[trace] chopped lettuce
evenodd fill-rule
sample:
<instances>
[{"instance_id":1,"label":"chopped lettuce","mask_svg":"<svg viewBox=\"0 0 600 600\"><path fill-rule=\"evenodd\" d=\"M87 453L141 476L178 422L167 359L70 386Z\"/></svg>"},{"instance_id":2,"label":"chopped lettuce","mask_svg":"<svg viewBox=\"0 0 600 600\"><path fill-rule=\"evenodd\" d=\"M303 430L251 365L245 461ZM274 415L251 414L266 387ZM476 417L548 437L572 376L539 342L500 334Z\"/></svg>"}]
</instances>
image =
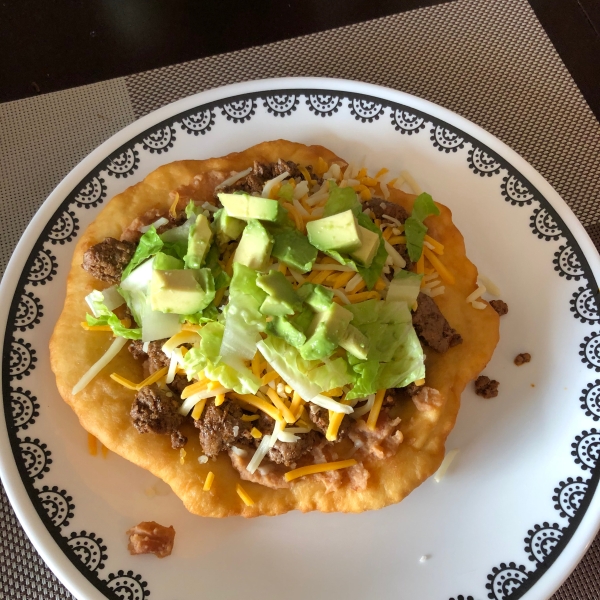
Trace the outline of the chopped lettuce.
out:
<instances>
[{"instance_id":1,"label":"chopped lettuce","mask_svg":"<svg viewBox=\"0 0 600 600\"><path fill-rule=\"evenodd\" d=\"M338 387L342 387L353 382L355 378L355 374L349 366L347 361L343 357L339 357L332 361L328 361L324 364L310 371L308 375L312 381L320 387L324 392Z\"/></svg>"},{"instance_id":2,"label":"chopped lettuce","mask_svg":"<svg viewBox=\"0 0 600 600\"><path fill-rule=\"evenodd\" d=\"M189 202L185 209L185 213L188 219L194 219L192 222L195 222L195 217L202 212L201 207L196 205L193 200L189 200Z\"/></svg>"},{"instance_id":3,"label":"chopped lettuce","mask_svg":"<svg viewBox=\"0 0 600 600\"><path fill-rule=\"evenodd\" d=\"M285 182L280 188L277 194L278 199L289 202L292 202L294 193L294 188L289 182Z\"/></svg>"},{"instance_id":4,"label":"chopped lettuce","mask_svg":"<svg viewBox=\"0 0 600 600\"><path fill-rule=\"evenodd\" d=\"M133 329L127 328L122 325L120 320L115 313L111 311L105 306L103 293L97 290L88 295L90 305L96 317L90 315L86 315L86 321L89 326L104 326L108 325L116 336L131 339L141 339L142 335L141 329L137 328Z\"/></svg>"},{"instance_id":5,"label":"chopped lettuce","mask_svg":"<svg viewBox=\"0 0 600 600\"><path fill-rule=\"evenodd\" d=\"M215 291L217 291L228 286L230 282L230 278L223 269L218 259L219 257L219 250L217 244L213 242L205 258L205 267L211 270L213 276Z\"/></svg>"},{"instance_id":6,"label":"chopped lettuce","mask_svg":"<svg viewBox=\"0 0 600 600\"><path fill-rule=\"evenodd\" d=\"M152 226L141 236L137 247L131 260L123 272L121 280L124 281L133 270L143 262L157 253L162 249L164 244L162 240L158 235L154 226Z\"/></svg>"},{"instance_id":7,"label":"chopped lettuce","mask_svg":"<svg viewBox=\"0 0 600 600\"><path fill-rule=\"evenodd\" d=\"M435 215L439 215L440 211L429 194L422 193L415 199L411 216L405 222L405 234L407 242L407 248L410 259L414 262L418 261L422 254L424 238L427 231L427 227L423 222L428 216Z\"/></svg>"},{"instance_id":8,"label":"chopped lettuce","mask_svg":"<svg viewBox=\"0 0 600 600\"><path fill-rule=\"evenodd\" d=\"M349 187L342 188L338 187L334 181L330 180L329 185L329 197L324 207L323 217L326 217L343 212L350 209L357 217L361 212L361 205L356 193L353 188Z\"/></svg>"},{"instance_id":9,"label":"chopped lettuce","mask_svg":"<svg viewBox=\"0 0 600 600\"><path fill-rule=\"evenodd\" d=\"M194 314L181 316L180 321L183 322L187 322L191 324L199 325L211 322L217 320L219 316L219 312L214 305L211 305L199 312Z\"/></svg>"}]
</instances>

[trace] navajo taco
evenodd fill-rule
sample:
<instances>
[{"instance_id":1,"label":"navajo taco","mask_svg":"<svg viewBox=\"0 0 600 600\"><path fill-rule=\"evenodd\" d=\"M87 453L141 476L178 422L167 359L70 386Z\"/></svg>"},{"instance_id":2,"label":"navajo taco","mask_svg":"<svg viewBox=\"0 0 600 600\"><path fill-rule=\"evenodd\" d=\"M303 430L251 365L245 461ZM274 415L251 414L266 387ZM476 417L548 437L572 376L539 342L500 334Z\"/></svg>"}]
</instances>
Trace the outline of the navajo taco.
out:
<instances>
[{"instance_id":1,"label":"navajo taco","mask_svg":"<svg viewBox=\"0 0 600 600\"><path fill-rule=\"evenodd\" d=\"M61 395L77 415L83 427L109 449L165 480L193 514L214 517L276 515L292 510L358 512L397 503L437 470L443 460L445 441L456 420L463 389L489 362L499 337L499 315L485 302L466 302L477 286L477 269L466 256L463 237L453 223L450 210L427 195L402 192L385 168L374 173L347 163L325 148L278 140L217 159L181 161L162 166L111 200L85 232L76 247L68 279L66 301L50 343L51 363Z\"/></svg>"}]
</instances>

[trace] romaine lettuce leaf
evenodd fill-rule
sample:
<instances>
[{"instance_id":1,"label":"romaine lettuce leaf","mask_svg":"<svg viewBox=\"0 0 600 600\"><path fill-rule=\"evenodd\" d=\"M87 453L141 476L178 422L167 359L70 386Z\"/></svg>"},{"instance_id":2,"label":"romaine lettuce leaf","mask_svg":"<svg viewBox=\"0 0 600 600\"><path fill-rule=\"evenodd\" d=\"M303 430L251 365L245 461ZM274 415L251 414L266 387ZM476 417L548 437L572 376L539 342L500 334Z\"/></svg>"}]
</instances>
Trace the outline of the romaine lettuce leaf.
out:
<instances>
[{"instance_id":1,"label":"romaine lettuce leaf","mask_svg":"<svg viewBox=\"0 0 600 600\"><path fill-rule=\"evenodd\" d=\"M427 217L433 215L437 216L441 213L429 194L422 193L415 199L411 215L405 222L405 234L407 242L407 248L410 259L414 262L418 261L422 254L424 238L427 231L427 227L423 222Z\"/></svg>"},{"instance_id":2,"label":"romaine lettuce leaf","mask_svg":"<svg viewBox=\"0 0 600 600\"><path fill-rule=\"evenodd\" d=\"M124 327L116 314L108 309L104 304L104 298L102 292L95 290L88 297L94 312L98 317L87 314L86 319L87 324L91 326L104 326L108 325L116 336L128 339L141 339L142 335L141 329L138 328L132 329Z\"/></svg>"},{"instance_id":3,"label":"romaine lettuce leaf","mask_svg":"<svg viewBox=\"0 0 600 600\"><path fill-rule=\"evenodd\" d=\"M342 188L338 187L334 181L330 179L329 186L329 197L324 207L323 217L326 217L346 211L351 209L356 217L361 213L361 205L356 193L353 188L349 187Z\"/></svg>"},{"instance_id":4,"label":"romaine lettuce leaf","mask_svg":"<svg viewBox=\"0 0 600 600\"><path fill-rule=\"evenodd\" d=\"M152 226L141 236L137 247L131 260L123 272L121 279L123 282L131 272L144 261L157 253L163 248L164 243L158 235L154 226Z\"/></svg>"}]
</instances>

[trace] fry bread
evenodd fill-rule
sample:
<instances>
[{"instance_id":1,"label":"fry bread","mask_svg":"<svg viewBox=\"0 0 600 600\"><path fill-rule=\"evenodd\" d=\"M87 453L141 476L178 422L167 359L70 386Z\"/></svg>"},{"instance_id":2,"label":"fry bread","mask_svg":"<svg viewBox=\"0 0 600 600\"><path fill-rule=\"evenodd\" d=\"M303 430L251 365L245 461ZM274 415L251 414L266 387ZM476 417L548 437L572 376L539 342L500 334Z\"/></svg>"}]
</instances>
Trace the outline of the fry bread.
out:
<instances>
[{"instance_id":1,"label":"fry bread","mask_svg":"<svg viewBox=\"0 0 600 600\"><path fill-rule=\"evenodd\" d=\"M81 268L83 253L91 246L110 236L118 238L133 220L152 208L166 214L173 200L169 194L175 190L192 190L188 195L198 200L211 198L216 182L252 165L253 161L274 162L279 158L315 167L320 156L329 164L335 161L343 167L346 163L322 146L308 146L280 140L264 143L226 157L199 161L179 161L158 168L143 180L111 199L77 243L68 279L65 305L50 342L51 364L60 394L76 413L82 426L110 450L151 472L169 484L191 513L209 517L276 515L290 511L359 512L397 503L437 470L443 458L445 441L455 423L464 386L480 373L491 357L499 337L499 322L497 313L489 306L483 310L476 310L464 300L476 288L477 270L466 256L463 237L453 223L450 210L440 204L441 216L428 218L429 234L444 245L443 263L456 276L456 283L435 299L443 314L464 339L463 343L440 355L426 347L427 385L440 391L439 403L426 410L418 410L412 401L402 402L396 410L404 439L395 455L384 459L369 458L363 464L370 474L366 489L357 492L348 483L329 493L320 477L308 476L294 480L285 489L273 489L241 479L225 452L201 465L197 459L203 454L195 427L185 424L182 431L188 438L185 461L181 464L179 451L171 449L169 435L139 434L132 424L129 414L135 393L112 380L109 375L115 371L133 382L144 379L143 366L125 349L83 390L75 396L70 392L85 371L104 353L113 340L109 332L86 332L80 327L88 308L83 298L95 288L107 287ZM410 210L415 197L390 188L391 199ZM247 507L236 492L239 482L256 504ZM210 492L203 491L203 484L210 470L215 476ZM344 458L345 447L339 446L340 459Z\"/></svg>"}]
</instances>

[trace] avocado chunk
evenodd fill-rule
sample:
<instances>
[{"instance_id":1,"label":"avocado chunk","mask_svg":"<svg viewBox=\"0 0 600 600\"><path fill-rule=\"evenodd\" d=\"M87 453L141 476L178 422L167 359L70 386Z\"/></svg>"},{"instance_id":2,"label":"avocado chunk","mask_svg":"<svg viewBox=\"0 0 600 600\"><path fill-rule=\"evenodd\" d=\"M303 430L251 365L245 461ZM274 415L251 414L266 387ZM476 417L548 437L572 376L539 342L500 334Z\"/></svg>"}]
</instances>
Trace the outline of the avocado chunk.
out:
<instances>
[{"instance_id":1,"label":"avocado chunk","mask_svg":"<svg viewBox=\"0 0 600 600\"><path fill-rule=\"evenodd\" d=\"M294 325L294 327L303 333L307 332L313 320L315 313L311 308L307 306L303 306L300 312L299 312L288 320Z\"/></svg>"},{"instance_id":2,"label":"avocado chunk","mask_svg":"<svg viewBox=\"0 0 600 600\"><path fill-rule=\"evenodd\" d=\"M297 348L303 345L306 340L305 334L301 331L285 316L275 316L273 320L267 323L267 332L283 339L292 346Z\"/></svg>"},{"instance_id":3,"label":"avocado chunk","mask_svg":"<svg viewBox=\"0 0 600 600\"><path fill-rule=\"evenodd\" d=\"M215 293L212 275L208 269L179 269L175 270L153 270L150 285L150 301L152 310L167 313L174 313L186 315L196 313L204 309L213 300Z\"/></svg>"},{"instance_id":4,"label":"avocado chunk","mask_svg":"<svg viewBox=\"0 0 600 600\"><path fill-rule=\"evenodd\" d=\"M153 267L154 270L169 270L184 269L184 261L174 257L166 254L159 252L154 256Z\"/></svg>"},{"instance_id":5,"label":"avocado chunk","mask_svg":"<svg viewBox=\"0 0 600 600\"><path fill-rule=\"evenodd\" d=\"M294 229L275 234L272 255L280 261L302 273L310 271L317 257L318 251L308 240L308 238L296 229Z\"/></svg>"},{"instance_id":6,"label":"avocado chunk","mask_svg":"<svg viewBox=\"0 0 600 600\"><path fill-rule=\"evenodd\" d=\"M213 221L213 229L217 236L219 243L224 244L230 241L239 239L246 225L245 221L230 216L224 208L219 210L214 214Z\"/></svg>"},{"instance_id":7,"label":"avocado chunk","mask_svg":"<svg viewBox=\"0 0 600 600\"><path fill-rule=\"evenodd\" d=\"M229 217L235 218L247 221L252 219L256 219L275 222L277 220L279 212L279 201L253 196L246 194L228 194L220 193L218 196L226 211Z\"/></svg>"},{"instance_id":8,"label":"avocado chunk","mask_svg":"<svg viewBox=\"0 0 600 600\"><path fill-rule=\"evenodd\" d=\"M309 306L316 312L324 312L330 307L333 302L333 291L318 284L305 283L298 288L297 292L305 303Z\"/></svg>"},{"instance_id":9,"label":"avocado chunk","mask_svg":"<svg viewBox=\"0 0 600 600\"><path fill-rule=\"evenodd\" d=\"M336 303L332 303L326 311L316 314L309 328L310 335L305 343L300 348L300 353L303 358L307 360L315 360L325 358L329 356L335 351L344 335L353 316L351 312L342 307Z\"/></svg>"},{"instance_id":10,"label":"avocado chunk","mask_svg":"<svg viewBox=\"0 0 600 600\"><path fill-rule=\"evenodd\" d=\"M189 269L199 269L202 265L209 249L213 234L208 219L203 214L199 214L196 218L196 222L191 225L189 232L187 255L184 257L185 265Z\"/></svg>"},{"instance_id":11,"label":"avocado chunk","mask_svg":"<svg viewBox=\"0 0 600 600\"><path fill-rule=\"evenodd\" d=\"M267 296L260 308L261 314L277 316L291 315L302 309L302 300L295 291L290 283L281 272L274 270L266 274L257 276L256 285L266 292Z\"/></svg>"},{"instance_id":12,"label":"avocado chunk","mask_svg":"<svg viewBox=\"0 0 600 600\"><path fill-rule=\"evenodd\" d=\"M329 251L348 252L352 252L358 249L361 245L361 240L359 236L357 222L351 209L322 219L309 222L306 225L309 242L318 249L325 252Z\"/></svg>"},{"instance_id":13,"label":"avocado chunk","mask_svg":"<svg viewBox=\"0 0 600 600\"><path fill-rule=\"evenodd\" d=\"M350 253L350 256L359 263L366 268L369 268L379 248L380 242L380 238L379 234L363 227L359 225L358 229L361 245L358 249Z\"/></svg>"},{"instance_id":14,"label":"avocado chunk","mask_svg":"<svg viewBox=\"0 0 600 600\"><path fill-rule=\"evenodd\" d=\"M348 325L345 333L338 344L352 355L361 360L366 360L367 358L369 347L369 340L361 331L352 325Z\"/></svg>"},{"instance_id":15,"label":"avocado chunk","mask_svg":"<svg viewBox=\"0 0 600 600\"><path fill-rule=\"evenodd\" d=\"M245 228L235 254L234 261L242 264L254 270L263 271L267 268L273 243L273 238L258 220L251 219Z\"/></svg>"}]
</instances>

